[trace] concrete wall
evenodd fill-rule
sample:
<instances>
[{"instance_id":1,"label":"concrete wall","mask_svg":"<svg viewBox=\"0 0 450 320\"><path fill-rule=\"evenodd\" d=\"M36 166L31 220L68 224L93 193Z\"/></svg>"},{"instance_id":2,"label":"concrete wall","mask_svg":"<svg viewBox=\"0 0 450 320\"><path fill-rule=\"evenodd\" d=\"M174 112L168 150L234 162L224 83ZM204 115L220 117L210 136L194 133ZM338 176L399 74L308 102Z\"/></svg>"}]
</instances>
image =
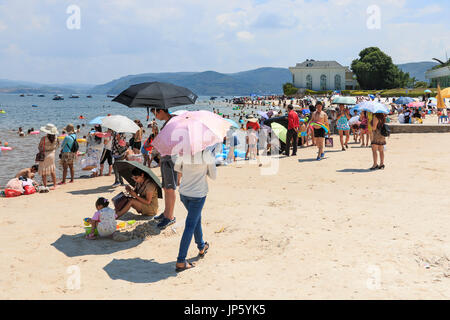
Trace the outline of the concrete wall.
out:
<instances>
[{"instance_id":1,"label":"concrete wall","mask_svg":"<svg viewBox=\"0 0 450 320\"><path fill-rule=\"evenodd\" d=\"M388 123L389 128L391 129L391 133L393 134L398 133L433 133L450 132L450 124L437 124L431 125L433 124L392 124Z\"/></svg>"}]
</instances>

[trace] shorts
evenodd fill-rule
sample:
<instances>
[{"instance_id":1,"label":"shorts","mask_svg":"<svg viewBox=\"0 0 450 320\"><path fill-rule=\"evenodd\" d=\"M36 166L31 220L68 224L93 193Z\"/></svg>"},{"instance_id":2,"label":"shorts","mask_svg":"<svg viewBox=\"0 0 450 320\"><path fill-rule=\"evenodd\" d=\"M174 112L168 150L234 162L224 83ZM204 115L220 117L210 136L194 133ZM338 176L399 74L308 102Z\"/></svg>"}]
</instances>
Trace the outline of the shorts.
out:
<instances>
[{"instance_id":1,"label":"shorts","mask_svg":"<svg viewBox=\"0 0 450 320\"><path fill-rule=\"evenodd\" d=\"M301 132L301 137L307 137L307 132L305 131L303 132Z\"/></svg>"},{"instance_id":2,"label":"shorts","mask_svg":"<svg viewBox=\"0 0 450 320\"><path fill-rule=\"evenodd\" d=\"M112 154L111 150L104 149L101 157L100 164L105 164L103 163L107 160L108 161L108 165L112 165Z\"/></svg>"},{"instance_id":3,"label":"shorts","mask_svg":"<svg viewBox=\"0 0 450 320\"><path fill-rule=\"evenodd\" d=\"M161 159L160 165L161 165L162 187L164 189L171 189L176 190L177 180L177 174L175 170L174 169L174 163L170 157L169 155L169 159Z\"/></svg>"},{"instance_id":4,"label":"shorts","mask_svg":"<svg viewBox=\"0 0 450 320\"><path fill-rule=\"evenodd\" d=\"M324 128L320 128L318 129L314 128L314 137L317 138L324 138L325 136L325 132Z\"/></svg>"},{"instance_id":5,"label":"shorts","mask_svg":"<svg viewBox=\"0 0 450 320\"><path fill-rule=\"evenodd\" d=\"M62 155L61 159L61 163L64 165L73 165L73 163L76 157L76 154L72 152L63 152Z\"/></svg>"},{"instance_id":6,"label":"shorts","mask_svg":"<svg viewBox=\"0 0 450 320\"><path fill-rule=\"evenodd\" d=\"M137 142L135 142L134 141L133 146L132 148L134 149L141 150L141 141Z\"/></svg>"}]
</instances>

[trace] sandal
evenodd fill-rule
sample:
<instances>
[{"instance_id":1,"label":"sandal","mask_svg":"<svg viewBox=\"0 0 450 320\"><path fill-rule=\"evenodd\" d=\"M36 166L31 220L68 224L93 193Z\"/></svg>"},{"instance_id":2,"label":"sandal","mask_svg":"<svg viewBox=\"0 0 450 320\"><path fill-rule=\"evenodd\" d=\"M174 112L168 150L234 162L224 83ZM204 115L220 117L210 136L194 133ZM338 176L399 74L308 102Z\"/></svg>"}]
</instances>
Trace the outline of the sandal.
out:
<instances>
[{"instance_id":1,"label":"sandal","mask_svg":"<svg viewBox=\"0 0 450 320\"><path fill-rule=\"evenodd\" d=\"M385 167L384 163L383 165L379 166L378 169L384 169Z\"/></svg>"},{"instance_id":2,"label":"sandal","mask_svg":"<svg viewBox=\"0 0 450 320\"><path fill-rule=\"evenodd\" d=\"M96 238L95 234L89 233L86 237L86 239L91 240L95 240Z\"/></svg>"},{"instance_id":3,"label":"sandal","mask_svg":"<svg viewBox=\"0 0 450 320\"><path fill-rule=\"evenodd\" d=\"M181 272L195 267L195 265L191 263L186 261L183 267L176 267L175 271L177 272Z\"/></svg>"},{"instance_id":4,"label":"sandal","mask_svg":"<svg viewBox=\"0 0 450 320\"><path fill-rule=\"evenodd\" d=\"M204 258L204 257L206 254L210 246L208 242L207 243L206 241L203 249L203 253L200 253L199 251L199 256L200 258Z\"/></svg>"},{"instance_id":5,"label":"sandal","mask_svg":"<svg viewBox=\"0 0 450 320\"><path fill-rule=\"evenodd\" d=\"M377 165L372 167L371 166L370 170L375 170L381 168Z\"/></svg>"}]
</instances>

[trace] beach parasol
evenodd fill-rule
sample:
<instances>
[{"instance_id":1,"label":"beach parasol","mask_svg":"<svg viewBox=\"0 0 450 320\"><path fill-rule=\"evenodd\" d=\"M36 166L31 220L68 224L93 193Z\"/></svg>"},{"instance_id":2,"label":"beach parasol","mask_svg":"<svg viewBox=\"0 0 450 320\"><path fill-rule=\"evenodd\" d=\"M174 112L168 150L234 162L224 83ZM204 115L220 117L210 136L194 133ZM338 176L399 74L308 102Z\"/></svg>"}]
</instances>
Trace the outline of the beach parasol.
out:
<instances>
[{"instance_id":1,"label":"beach parasol","mask_svg":"<svg viewBox=\"0 0 450 320\"><path fill-rule=\"evenodd\" d=\"M206 149L206 148L222 142L232 124L225 119L209 111L203 110L198 111L189 111L171 119L164 127L153 141L152 144L162 156L169 155L195 154Z\"/></svg>"},{"instance_id":2,"label":"beach parasol","mask_svg":"<svg viewBox=\"0 0 450 320\"><path fill-rule=\"evenodd\" d=\"M357 105L360 109L362 111L367 111L373 113L378 113L389 114L389 108L385 105L379 102L375 101L366 101Z\"/></svg>"},{"instance_id":3,"label":"beach parasol","mask_svg":"<svg viewBox=\"0 0 450 320\"><path fill-rule=\"evenodd\" d=\"M231 124L231 126L235 128L239 128L239 126L234 120L230 119L224 119L227 121Z\"/></svg>"},{"instance_id":4,"label":"beach parasol","mask_svg":"<svg viewBox=\"0 0 450 320\"><path fill-rule=\"evenodd\" d=\"M416 102L412 102L407 105L408 107L412 107L416 108L419 107L423 107L425 103L426 102L422 102L414 101Z\"/></svg>"},{"instance_id":5,"label":"beach parasol","mask_svg":"<svg viewBox=\"0 0 450 320\"><path fill-rule=\"evenodd\" d=\"M150 168L138 162L122 160L123 161L115 161L115 170L117 169L118 173L132 186L135 187L135 182L132 177L131 171L135 168L137 168L143 171L147 176L149 178L155 182L157 186L158 194L158 198L162 198L161 182L157 176L153 172Z\"/></svg>"},{"instance_id":6,"label":"beach parasol","mask_svg":"<svg viewBox=\"0 0 450 320\"><path fill-rule=\"evenodd\" d=\"M354 97L349 97L341 96L332 100L332 104L338 104L351 105L355 105L356 103L356 98Z\"/></svg>"},{"instance_id":7,"label":"beach parasol","mask_svg":"<svg viewBox=\"0 0 450 320\"><path fill-rule=\"evenodd\" d=\"M142 107L147 108L147 113L149 113L149 108L163 109L167 109L178 106L194 104L198 97L198 96L189 89L169 83L161 82L146 82L131 86L122 92L111 101L120 103L132 108L137 107Z\"/></svg>"},{"instance_id":8,"label":"beach parasol","mask_svg":"<svg viewBox=\"0 0 450 320\"><path fill-rule=\"evenodd\" d=\"M444 98L443 100L442 93L442 89L441 91L440 86L438 83L437 94L436 98L437 100L437 108L440 109L445 109Z\"/></svg>"},{"instance_id":9,"label":"beach parasol","mask_svg":"<svg viewBox=\"0 0 450 320\"><path fill-rule=\"evenodd\" d=\"M302 112L304 115L309 114L312 112L308 109L302 109Z\"/></svg>"},{"instance_id":10,"label":"beach parasol","mask_svg":"<svg viewBox=\"0 0 450 320\"><path fill-rule=\"evenodd\" d=\"M446 88L442 90L441 91L441 97L442 99L449 98L450 98L450 87L449 87L447 88Z\"/></svg>"},{"instance_id":11,"label":"beach parasol","mask_svg":"<svg viewBox=\"0 0 450 320\"><path fill-rule=\"evenodd\" d=\"M432 93L432 91L428 89L424 90L424 93Z\"/></svg>"},{"instance_id":12,"label":"beach parasol","mask_svg":"<svg viewBox=\"0 0 450 320\"><path fill-rule=\"evenodd\" d=\"M407 105L409 103L414 101L415 100L409 97L401 97L394 101L395 104L403 105Z\"/></svg>"},{"instance_id":13,"label":"beach parasol","mask_svg":"<svg viewBox=\"0 0 450 320\"><path fill-rule=\"evenodd\" d=\"M106 117L102 120L102 126L110 129L116 132L121 133L135 133L140 129L139 127L135 122L128 118L124 116L120 115L114 115Z\"/></svg>"},{"instance_id":14,"label":"beach parasol","mask_svg":"<svg viewBox=\"0 0 450 320\"><path fill-rule=\"evenodd\" d=\"M256 112L260 115L265 119L269 119L268 112L264 112L259 110Z\"/></svg>"},{"instance_id":15,"label":"beach parasol","mask_svg":"<svg viewBox=\"0 0 450 320\"><path fill-rule=\"evenodd\" d=\"M99 116L95 118L88 123L92 125L97 125L97 124L101 125L102 123L103 118L105 118L105 116Z\"/></svg>"},{"instance_id":16,"label":"beach parasol","mask_svg":"<svg viewBox=\"0 0 450 320\"><path fill-rule=\"evenodd\" d=\"M287 130L286 127L285 127L278 123L274 122L271 123L271 128L272 130L279 139L284 143L286 143Z\"/></svg>"}]
</instances>

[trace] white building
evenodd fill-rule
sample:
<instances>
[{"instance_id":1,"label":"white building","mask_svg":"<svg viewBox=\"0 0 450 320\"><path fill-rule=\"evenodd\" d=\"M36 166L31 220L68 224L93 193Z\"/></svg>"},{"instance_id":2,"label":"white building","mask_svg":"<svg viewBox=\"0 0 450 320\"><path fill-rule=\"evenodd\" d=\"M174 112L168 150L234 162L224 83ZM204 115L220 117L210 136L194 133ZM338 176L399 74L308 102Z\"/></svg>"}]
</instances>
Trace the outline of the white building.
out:
<instances>
[{"instance_id":1,"label":"white building","mask_svg":"<svg viewBox=\"0 0 450 320\"><path fill-rule=\"evenodd\" d=\"M293 86L299 88L304 88L317 91L334 90L355 89L357 83L352 73L349 68L341 65L335 61L317 61L310 59L308 59L301 63L297 63L295 67L289 67L293 77Z\"/></svg>"},{"instance_id":2,"label":"white building","mask_svg":"<svg viewBox=\"0 0 450 320\"><path fill-rule=\"evenodd\" d=\"M443 66L445 67L441 67L433 69L428 70L425 74L425 77L430 80L431 86L436 88L439 82L441 89L448 87L450 87L450 66Z\"/></svg>"}]
</instances>

